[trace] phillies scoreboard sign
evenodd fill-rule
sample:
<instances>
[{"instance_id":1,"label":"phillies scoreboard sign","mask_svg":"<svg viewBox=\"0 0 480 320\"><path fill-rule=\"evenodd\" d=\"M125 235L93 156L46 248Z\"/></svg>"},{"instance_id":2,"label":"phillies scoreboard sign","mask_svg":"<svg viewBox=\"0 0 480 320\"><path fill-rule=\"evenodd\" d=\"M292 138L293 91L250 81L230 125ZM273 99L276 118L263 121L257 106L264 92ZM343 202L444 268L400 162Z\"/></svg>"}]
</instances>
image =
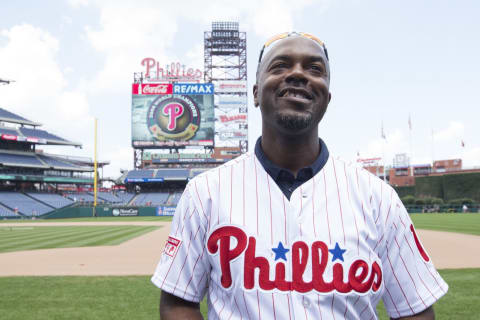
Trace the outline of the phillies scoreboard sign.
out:
<instances>
[{"instance_id":1,"label":"phillies scoreboard sign","mask_svg":"<svg viewBox=\"0 0 480 320\"><path fill-rule=\"evenodd\" d=\"M214 90L214 84L172 83L142 84L133 84L132 89L132 146L138 148L147 148L181 146L195 145L200 146L212 146L214 139Z\"/></svg>"}]
</instances>

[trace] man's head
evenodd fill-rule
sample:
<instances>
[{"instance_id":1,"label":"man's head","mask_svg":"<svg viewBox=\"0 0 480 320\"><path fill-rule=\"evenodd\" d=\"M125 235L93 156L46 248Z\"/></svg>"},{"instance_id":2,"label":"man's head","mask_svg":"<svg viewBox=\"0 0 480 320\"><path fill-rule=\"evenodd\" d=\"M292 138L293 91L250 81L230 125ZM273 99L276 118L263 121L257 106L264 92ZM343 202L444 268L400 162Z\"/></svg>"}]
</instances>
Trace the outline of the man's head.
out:
<instances>
[{"instance_id":1,"label":"man's head","mask_svg":"<svg viewBox=\"0 0 480 320\"><path fill-rule=\"evenodd\" d=\"M257 70L257 80L253 90L255 105L261 108L264 130L272 130L276 133L282 133L290 135L295 135L311 131L316 129L326 110L331 97L329 90L330 75L327 52L323 44L314 37L298 33L294 33L272 42L268 42L262 51ZM263 51L267 48L268 52Z\"/></svg>"}]
</instances>

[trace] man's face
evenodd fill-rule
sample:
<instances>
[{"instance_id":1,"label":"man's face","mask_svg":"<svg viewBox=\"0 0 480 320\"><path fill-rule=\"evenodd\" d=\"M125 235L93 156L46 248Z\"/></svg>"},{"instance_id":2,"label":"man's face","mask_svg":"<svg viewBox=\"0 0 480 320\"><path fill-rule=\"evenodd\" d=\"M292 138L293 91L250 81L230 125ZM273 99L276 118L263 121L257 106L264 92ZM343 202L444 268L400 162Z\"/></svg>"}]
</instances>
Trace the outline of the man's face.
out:
<instances>
[{"instance_id":1,"label":"man's face","mask_svg":"<svg viewBox=\"0 0 480 320\"><path fill-rule=\"evenodd\" d=\"M282 39L266 54L261 63L257 77L257 83L254 87L254 103L261 108L263 125L279 133L292 134L300 134L316 129L326 110L330 100L329 85L329 76L326 65L327 59L323 50L318 44L311 40L298 36Z\"/></svg>"}]
</instances>

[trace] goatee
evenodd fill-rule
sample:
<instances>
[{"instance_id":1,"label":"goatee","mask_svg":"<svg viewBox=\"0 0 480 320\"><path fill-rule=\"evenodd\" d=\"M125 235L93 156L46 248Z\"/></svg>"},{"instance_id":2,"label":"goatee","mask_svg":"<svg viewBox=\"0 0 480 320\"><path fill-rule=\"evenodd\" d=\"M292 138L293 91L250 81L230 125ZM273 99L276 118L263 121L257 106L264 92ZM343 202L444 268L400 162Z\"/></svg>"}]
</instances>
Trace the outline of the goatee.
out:
<instances>
[{"instance_id":1,"label":"goatee","mask_svg":"<svg viewBox=\"0 0 480 320\"><path fill-rule=\"evenodd\" d=\"M277 118L277 122L284 128L290 131L294 131L306 129L307 128L311 125L312 121L312 117L310 114L302 116L296 115L278 115Z\"/></svg>"}]
</instances>

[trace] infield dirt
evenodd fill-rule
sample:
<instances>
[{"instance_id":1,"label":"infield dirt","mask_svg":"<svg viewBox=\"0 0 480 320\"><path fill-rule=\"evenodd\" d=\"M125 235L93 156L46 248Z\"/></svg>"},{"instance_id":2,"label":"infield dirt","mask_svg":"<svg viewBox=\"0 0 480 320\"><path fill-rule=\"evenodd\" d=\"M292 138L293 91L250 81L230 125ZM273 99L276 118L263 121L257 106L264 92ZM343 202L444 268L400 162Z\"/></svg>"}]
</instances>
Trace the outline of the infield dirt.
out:
<instances>
[{"instance_id":1,"label":"infield dirt","mask_svg":"<svg viewBox=\"0 0 480 320\"><path fill-rule=\"evenodd\" d=\"M60 226L123 225L143 225L160 226L161 228L125 242L116 246L105 246L73 248L48 249L0 253L0 276L22 276L77 275L81 276L92 275L152 275L159 259L170 230L170 222L132 222L83 222L63 223L59 222L49 223L4 223L2 227ZM435 265L438 269L453 268L480 268L480 255L471 254L477 251L480 246L480 236L424 230L416 230Z\"/></svg>"}]
</instances>

